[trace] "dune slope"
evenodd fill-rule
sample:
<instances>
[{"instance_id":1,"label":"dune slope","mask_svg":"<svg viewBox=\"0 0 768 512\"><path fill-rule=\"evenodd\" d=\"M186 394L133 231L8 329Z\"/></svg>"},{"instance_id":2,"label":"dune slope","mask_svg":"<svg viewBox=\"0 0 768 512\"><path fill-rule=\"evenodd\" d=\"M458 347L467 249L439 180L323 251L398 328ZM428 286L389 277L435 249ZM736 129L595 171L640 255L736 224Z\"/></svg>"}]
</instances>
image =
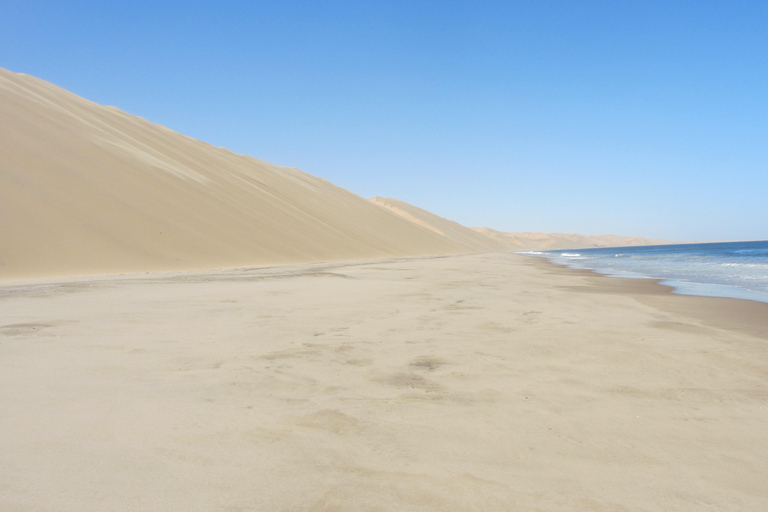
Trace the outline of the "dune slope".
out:
<instances>
[{"instance_id":1,"label":"dune slope","mask_svg":"<svg viewBox=\"0 0 768 512\"><path fill-rule=\"evenodd\" d=\"M139 271L203 269L262 264L469 252L473 249L410 222L324 180L291 168L281 167L215 147L110 107L99 105L42 80L0 68L0 279Z\"/></svg>"},{"instance_id":2,"label":"dune slope","mask_svg":"<svg viewBox=\"0 0 768 512\"><path fill-rule=\"evenodd\" d=\"M370 201L387 209L416 224L427 228L456 242L469 247L478 252L495 251L509 249L509 244L500 239L494 239L456 222L444 218L400 200L391 198L373 197Z\"/></svg>"},{"instance_id":3,"label":"dune slope","mask_svg":"<svg viewBox=\"0 0 768 512\"><path fill-rule=\"evenodd\" d=\"M370 201L387 209L407 220L446 237L455 242L471 248L474 252L482 252L504 250L524 251L626 246L667 244L677 242L637 237L625 237L614 235L586 235L563 233L513 233L503 232L484 227L470 228L444 218L400 200L391 198L373 197Z\"/></svg>"}]
</instances>

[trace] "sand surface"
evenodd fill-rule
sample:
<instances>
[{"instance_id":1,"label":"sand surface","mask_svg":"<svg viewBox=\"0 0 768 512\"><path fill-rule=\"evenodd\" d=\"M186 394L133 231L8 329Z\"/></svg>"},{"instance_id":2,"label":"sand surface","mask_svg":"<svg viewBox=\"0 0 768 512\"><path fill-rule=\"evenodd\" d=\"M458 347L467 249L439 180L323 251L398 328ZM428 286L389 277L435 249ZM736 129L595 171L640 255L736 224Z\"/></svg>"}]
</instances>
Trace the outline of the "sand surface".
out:
<instances>
[{"instance_id":1,"label":"sand surface","mask_svg":"<svg viewBox=\"0 0 768 512\"><path fill-rule=\"evenodd\" d=\"M768 502L768 305L741 301L677 296L651 281L618 280L564 270L536 258L498 253L423 259L284 266L201 273L130 276L0 287L0 511L212 511L451 510L504 511L767 510Z\"/></svg>"}]
</instances>

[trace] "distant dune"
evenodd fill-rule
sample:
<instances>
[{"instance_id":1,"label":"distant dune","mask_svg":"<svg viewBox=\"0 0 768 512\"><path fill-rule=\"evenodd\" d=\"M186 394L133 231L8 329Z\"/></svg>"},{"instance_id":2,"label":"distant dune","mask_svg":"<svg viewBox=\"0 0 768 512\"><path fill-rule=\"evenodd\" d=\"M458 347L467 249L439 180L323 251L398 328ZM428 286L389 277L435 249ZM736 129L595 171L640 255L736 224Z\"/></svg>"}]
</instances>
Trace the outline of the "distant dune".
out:
<instances>
[{"instance_id":1,"label":"distant dune","mask_svg":"<svg viewBox=\"0 0 768 512\"><path fill-rule=\"evenodd\" d=\"M507 244L507 246L517 251L548 250L583 248L652 245L680 243L674 241L636 237L625 237L614 235L585 235L565 233L506 233L483 227L470 228L488 237Z\"/></svg>"},{"instance_id":2,"label":"distant dune","mask_svg":"<svg viewBox=\"0 0 768 512\"><path fill-rule=\"evenodd\" d=\"M406 220L324 180L291 168L281 167L204 143L111 107L99 105L42 80L0 68L0 279L142 271L202 269L266 264L472 252L471 248Z\"/></svg>"},{"instance_id":3,"label":"distant dune","mask_svg":"<svg viewBox=\"0 0 768 512\"><path fill-rule=\"evenodd\" d=\"M486 251L507 250L523 251L624 246L675 243L671 241L636 237L624 237L613 235L588 235L553 233L506 233L483 227L477 228L469 228L397 199L374 197L369 200L418 225L425 227L454 241L469 247L478 252Z\"/></svg>"}]
</instances>

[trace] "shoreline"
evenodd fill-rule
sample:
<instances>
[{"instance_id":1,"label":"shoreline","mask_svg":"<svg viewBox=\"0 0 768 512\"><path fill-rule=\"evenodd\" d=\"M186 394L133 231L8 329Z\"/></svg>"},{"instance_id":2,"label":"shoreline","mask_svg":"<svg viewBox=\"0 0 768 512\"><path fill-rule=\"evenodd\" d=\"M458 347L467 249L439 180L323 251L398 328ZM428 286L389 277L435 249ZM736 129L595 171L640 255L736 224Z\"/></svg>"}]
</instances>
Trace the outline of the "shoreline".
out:
<instances>
[{"instance_id":1,"label":"shoreline","mask_svg":"<svg viewBox=\"0 0 768 512\"><path fill-rule=\"evenodd\" d=\"M554 274L587 277L591 287L573 287L582 293L616 293L633 296L641 303L703 322L713 327L743 332L768 340L768 303L744 298L676 293L674 285L665 283L665 279L650 278L618 277L604 274L595 270L570 267L564 264L556 263L541 255L504 251L491 252L462 254L424 255L419 256L326 261L218 268L201 270L153 271L85 275L54 276L0 281L0 297L18 294L41 292L59 287L93 286L97 284L106 285L121 283L158 283L191 280L236 279L244 274L255 273L264 279L299 275L331 269L376 264L390 264L403 262L479 256L489 254L510 254L523 257L539 268Z\"/></svg>"},{"instance_id":2,"label":"shoreline","mask_svg":"<svg viewBox=\"0 0 768 512\"><path fill-rule=\"evenodd\" d=\"M768 254L768 240L754 240L755 241L714 242L687 244L694 249L679 250L680 244L652 246L614 247L592 247L579 249L525 252L519 254L541 256L554 263L570 268L592 270L601 275L634 279L657 279L667 286L673 287L676 294L740 299L768 303L768 284L765 273L755 273L750 268L763 267L764 258L755 258L751 255ZM625 263L627 257L640 257L635 263ZM688 264L693 260L701 260L701 263ZM739 267L735 272L729 267Z\"/></svg>"},{"instance_id":3,"label":"shoreline","mask_svg":"<svg viewBox=\"0 0 768 512\"><path fill-rule=\"evenodd\" d=\"M580 275L588 278L591 289L579 290L585 293L615 293L632 295L641 303L695 319L716 328L733 330L750 334L768 340L768 303L753 300L730 297L718 297L675 293L674 286L663 283L664 279L648 278L630 278L609 276L590 269L577 269L553 262L542 256L524 255L538 262L539 268L563 275Z\"/></svg>"},{"instance_id":4,"label":"shoreline","mask_svg":"<svg viewBox=\"0 0 768 512\"><path fill-rule=\"evenodd\" d=\"M676 293L674 285L666 284L664 279L650 278L618 277L604 274L595 270L570 267L564 264L554 262L541 255L504 251L490 252L461 254L423 255L419 256L326 261L218 268L201 270L151 271L82 275L54 276L0 281L0 297L18 294L41 292L59 287L93 286L97 284L106 285L121 283L156 283L198 280L236 279L244 274L255 273L264 279L300 275L338 268L453 258L491 254L511 254L524 257L539 268L554 274L587 277L590 287L572 287L582 293L616 293L633 296L641 303L673 313L687 316L717 328L739 331L768 340L768 303L744 298Z\"/></svg>"}]
</instances>

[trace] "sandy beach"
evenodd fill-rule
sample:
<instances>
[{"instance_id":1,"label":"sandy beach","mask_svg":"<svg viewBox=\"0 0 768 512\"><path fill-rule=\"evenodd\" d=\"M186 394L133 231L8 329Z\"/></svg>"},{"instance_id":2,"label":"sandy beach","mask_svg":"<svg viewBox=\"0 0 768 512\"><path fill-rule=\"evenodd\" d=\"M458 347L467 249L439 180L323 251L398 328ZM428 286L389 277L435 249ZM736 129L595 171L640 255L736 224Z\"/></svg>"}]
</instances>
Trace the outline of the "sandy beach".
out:
<instances>
[{"instance_id":1,"label":"sandy beach","mask_svg":"<svg viewBox=\"0 0 768 512\"><path fill-rule=\"evenodd\" d=\"M765 142L768 3L561 2L343 2L264 2L16 3L0 17L0 390L0 512L465 512L768 512L768 225L765 221L768 151Z\"/></svg>"},{"instance_id":2,"label":"sandy beach","mask_svg":"<svg viewBox=\"0 0 768 512\"><path fill-rule=\"evenodd\" d=\"M193 273L125 275L1 286L0 293L0 509L6 511L118 511L543 510L633 511L638 510L765 510L768 501L768 304L676 295L651 280L613 279L557 267L542 260L506 252L457 256L281 266Z\"/></svg>"}]
</instances>

